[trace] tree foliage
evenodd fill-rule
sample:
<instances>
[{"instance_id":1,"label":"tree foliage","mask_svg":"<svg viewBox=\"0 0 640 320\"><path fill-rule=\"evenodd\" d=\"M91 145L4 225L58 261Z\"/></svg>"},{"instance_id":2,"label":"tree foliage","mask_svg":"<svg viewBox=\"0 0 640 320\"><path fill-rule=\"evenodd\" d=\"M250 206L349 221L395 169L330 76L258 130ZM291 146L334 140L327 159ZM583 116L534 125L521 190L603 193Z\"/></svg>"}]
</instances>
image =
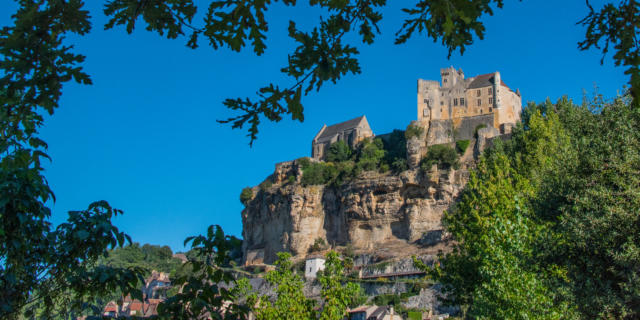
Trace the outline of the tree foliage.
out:
<instances>
[{"instance_id":1,"label":"tree foliage","mask_svg":"<svg viewBox=\"0 0 640 320\"><path fill-rule=\"evenodd\" d=\"M189 268L190 272L171 280L174 285L179 287L181 291L159 304L158 311L162 319L193 319L202 317L208 314L221 319L235 319L246 316L249 308L235 302L238 295L237 291L227 288L236 282L232 274L221 266L228 265L232 257L231 252L235 245L234 237L225 235L222 229L216 225L208 226L206 235L199 235L185 239L185 245L191 243L191 249L195 254L196 258L188 261L182 268Z\"/></svg>"},{"instance_id":2,"label":"tree foliage","mask_svg":"<svg viewBox=\"0 0 640 320\"><path fill-rule=\"evenodd\" d=\"M240 202L246 205L248 201L252 199L254 195L251 187L246 187L242 189L240 196Z\"/></svg>"},{"instance_id":3,"label":"tree foliage","mask_svg":"<svg viewBox=\"0 0 640 320\"><path fill-rule=\"evenodd\" d=\"M326 156L326 160L330 162L341 162L346 161L351 159L352 153L351 147L344 142L345 141L340 140L330 145L327 151Z\"/></svg>"},{"instance_id":4,"label":"tree foliage","mask_svg":"<svg viewBox=\"0 0 640 320\"><path fill-rule=\"evenodd\" d=\"M640 265L640 239L635 236L639 233L640 185L636 178L640 165L640 115L628 97L620 97L611 102L596 101L588 105L576 106L564 98L554 105L549 102L527 107L524 125L517 128L511 140L485 152L455 208L444 216L445 226L457 242L453 252L442 256L441 265L432 271L432 275L444 284L450 303L468 306L468 315L480 318L600 318L633 319L640 314L638 301Z\"/></svg>"},{"instance_id":5,"label":"tree foliage","mask_svg":"<svg viewBox=\"0 0 640 320\"><path fill-rule=\"evenodd\" d=\"M18 11L12 16L15 25L0 29L0 154L0 296L0 319L14 319L23 313L27 316L49 317L59 313L69 316L80 309L83 299L119 287L124 292L134 291L140 275L137 271L95 265L96 261L107 254L108 249L123 245L131 239L111 224L111 217L123 213L103 201L93 202L86 210L70 212L67 221L54 228L49 221L51 211L45 203L56 200L43 174L42 161L50 159L46 153L47 144L38 137L38 129L43 125L43 113L53 114L58 105L64 83L72 81L88 85L92 82L80 67L85 57L72 51L73 47L63 44L64 37L72 33L83 35L90 30L88 11L82 9L82 1L67 1L21 1Z\"/></svg>"},{"instance_id":6,"label":"tree foliage","mask_svg":"<svg viewBox=\"0 0 640 320\"><path fill-rule=\"evenodd\" d=\"M145 270L144 276L150 275L153 270L161 272L172 273L179 269L182 264L181 260L173 257L173 251L167 246L162 246L147 244L141 245L135 242L127 246L110 250L106 258L100 259L99 264L126 269L129 268L137 268Z\"/></svg>"},{"instance_id":7,"label":"tree foliage","mask_svg":"<svg viewBox=\"0 0 640 320\"><path fill-rule=\"evenodd\" d=\"M318 281L321 286L321 294L324 299L324 303L320 315L321 320L343 319L347 314L347 308L352 307L361 294L361 289L358 284L350 282L344 282L345 272L345 265L338 255L335 251L331 251L326 255L325 268L318 274Z\"/></svg>"},{"instance_id":8,"label":"tree foliage","mask_svg":"<svg viewBox=\"0 0 640 320\"><path fill-rule=\"evenodd\" d=\"M303 290L304 282L299 275L294 272L292 264L290 260L291 256L289 253L280 252L275 263L277 269L267 273L265 277L268 283L275 287L276 296L274 301L271 301L268 296L254 297L258 302L258 306L254 311L257 320L283 319L299 320L314 319L317 317L315 308L315 301L305 297Z\"/></svg>"},{"instance_id":9,"label":"tree foliage","mask_svg":"<svg viewBox=\"0 0 640 320\"><path fill-rule=\"evenodd\" d=\"M321 18L318 25L307 31L299 29L295 21L289 20L288 36L297 45L289 55L288 62L280 71L290 78L289 84L270 83L258 89L254 97L226 99L223 104L232 110L238 111L239 115L219 122L231 124L234 129L247 126L251 144L257 138L258 127L262 119L278 122L285 116L291 116L292 120L304 121L302 98L314 90L319 90L328 81L335 83L347 74L360 74L361 68L358 58L358 41L370 46L375 40L375 36L381 32L379 27L387 0L347 0L343 1L309 0L309 6L319 9ZM266 51L268 23L265 17L269 7L279 1L228 0L209 2L204 19L198 27L193 20L198 8L192 0L176 1L110 0L105 7L105 14L111 18L105 27L112 28L118 25L124 25L127 32L131 34L140 18L148 30L170 38L185 37L187 46L191 48L198 48L199 38L204 37L213 49L226 47L239 52L249 45L258 56ZM496 8L502 8L504 0L477 0L441 1L419 0L401 10L407 17L396 33L396 44L401 44L416 36L424 34L435 42L439 40L449 51L449 55L458 50L461 54L477 39L483 39L485 34L484 17L493 15ZM636 96L639 85L640 75L638 67L638 18L639 4L633 0L624 0L618 5L609 4L599 11L594 10L587 1L590 12L580 23L588 27L584 40L578 44L583 51L595 46L607 54L610 42L616 51L614 62L628 67L627 73L631 75L631 88ZM301 6L300 2L293 0L283 0L279 2L289 6ZM604 41L604 48L598 47Z\"/></svg>"},{"instance_id":10,"label":"tree foliage","mask_svg":"<svg viewBox=\"0 0 640 320\"><path fill-rule=\"evenodd\" d=\"M434 145L430 146L425 157L421 161L420 165L422 169L426 171L430 169L434 164L441 168L451 168L449 167L457 168L459 164L458 161L458 155L454 149L446 144L440 145Z\"/></svg>"}]
</instances>

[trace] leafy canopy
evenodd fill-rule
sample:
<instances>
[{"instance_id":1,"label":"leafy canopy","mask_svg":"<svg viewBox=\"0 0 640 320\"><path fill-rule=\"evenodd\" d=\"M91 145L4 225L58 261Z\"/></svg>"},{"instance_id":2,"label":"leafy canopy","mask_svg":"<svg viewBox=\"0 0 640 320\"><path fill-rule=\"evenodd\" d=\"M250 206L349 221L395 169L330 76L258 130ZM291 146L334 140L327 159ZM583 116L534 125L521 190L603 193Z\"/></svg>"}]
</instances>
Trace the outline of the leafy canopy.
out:
<instances>
[{"instance_id":1,"label":"leafy canopy","mask_svg":"<svg viewBox=\"0 0 640 320\"><path fill-rule=\"evenodd\" d=\"M579 107L565 98L556 103L530 104L525 111L524 124L516 129L511 140L497 145L483 154L455 208L444 216L443 223L456 242L453 252L441 256L441 265L431 270L431 275L443 284L449 303L464 306L471 317L496 319L565 318L600 318L633 319L640 315L639 301L640 239L636 236L640 231L640 184L637 179L640 168L640 112L632 105L630 97L619 97L607 103L600 98Z\"/></svg>"},{"instance_id":2,"label":"leafy canopy","mask_svg":"<svg viewBox=\"0 0 640 320\"><path fill-rule=\"evenodd\" d=\"M293 120L304 121L302 98L314 90L320 90L327 81L335 83L347 74L359 74L361 70L358 45L371 45L379 32L387 0L309 0L308 5L319 10L320 19L317 25L309 30L299 30L295 21L290 20L287 35L296 45L288 56L287 63L280 71L291 79L285 84L269 83L258 89L253 97L228 98L222 102L227 108L237 111L238 115L218 122L231 124L233 129L247 126L251 144L257 137L259 124L263 119L278 122L288 115ZM139 21L149 30L171 39L185 37L187 47L196 48L203 37L214 50L225 47L237 52L249 47L259 56L265 52L269 26L266 16L268 9L277 2L290 6L302 6L301 2L294 0L232 0L210 1L206 7L204 19L199 25L193 21L199 6L192 0L147 1L143 0L110 0L105 7L104 13L111 18L104 28L109 29L121 25L131 34ZM421 0L414 1L402 10L406 17L396 34L396 44L403 44L413 37L423 35L445 46L450 55L457 50L462 54L477 39L483 39L485 34L483 19L494 14L494 9L503 7L504 0L476 0L442 1ZM640 84L640 74L637 42L640 4L632 0L624 0L617 6L610 3L598 12L587 3L591 13L580 22L587 27L585 40L579 43L579 49L599 48L606 54L609 50L609 44L613 44L615 63L624 65L631 76L630 84L635 98Z\"/></svg>"}]
</instances>

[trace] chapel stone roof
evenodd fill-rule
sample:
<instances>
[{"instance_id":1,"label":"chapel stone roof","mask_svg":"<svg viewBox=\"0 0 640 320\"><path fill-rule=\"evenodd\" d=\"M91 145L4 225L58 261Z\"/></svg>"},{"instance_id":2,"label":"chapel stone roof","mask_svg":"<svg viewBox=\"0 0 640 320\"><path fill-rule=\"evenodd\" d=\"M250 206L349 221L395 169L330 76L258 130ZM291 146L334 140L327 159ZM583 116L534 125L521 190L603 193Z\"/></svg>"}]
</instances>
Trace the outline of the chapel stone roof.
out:
<instances>
[{"instance_id":1,"label":"chapel stone roof","mask_svg":"<svg viewBox=\"0 0 640 320\"><path fill-rule=\"evenodd\" d=\"M320 140L326 138L331 137L337 134L346 130L349 130L357 128L363 120L366 121L366 116L363 115L359 117L340 123L336 124L326 127L322 134L316 139Z\"/></svg>"}]
</instances>

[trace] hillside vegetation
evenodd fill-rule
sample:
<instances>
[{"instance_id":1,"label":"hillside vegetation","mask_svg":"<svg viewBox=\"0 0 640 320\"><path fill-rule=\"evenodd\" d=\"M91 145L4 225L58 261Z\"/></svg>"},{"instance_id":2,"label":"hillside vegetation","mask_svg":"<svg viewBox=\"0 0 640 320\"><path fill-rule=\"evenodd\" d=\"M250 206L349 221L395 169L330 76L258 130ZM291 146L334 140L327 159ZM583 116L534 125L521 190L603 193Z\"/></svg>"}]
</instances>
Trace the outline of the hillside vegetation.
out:
<instances>
[{"instance_id":1,"label":"hillside vegetation","mask_svg":"<svg viewBox=\"0 0 640 320\"><path fill-rule=\"evenodd\" d=\"M611 102L605 102L598 96L593 102L579 106L564 98L555 104L548 102L538 105L530 104L524 111L523 122L514 133L511 140L496 145L481 157L457 206L444 216L445 227L457 242L452 253L441 256L441 266L431 271L435 279L443 283L451 304L462 306L468 317L488 319L637 319L640 315L640 112L627 97L619 97Z\"/></svg>"}]
</instances>

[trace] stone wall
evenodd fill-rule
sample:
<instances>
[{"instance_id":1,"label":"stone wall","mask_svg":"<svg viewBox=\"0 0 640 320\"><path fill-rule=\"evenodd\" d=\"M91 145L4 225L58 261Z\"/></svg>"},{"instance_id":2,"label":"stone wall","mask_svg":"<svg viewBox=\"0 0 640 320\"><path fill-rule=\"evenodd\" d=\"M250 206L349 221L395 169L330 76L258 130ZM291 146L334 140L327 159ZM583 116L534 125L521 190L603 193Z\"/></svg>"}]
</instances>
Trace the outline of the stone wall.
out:
<instances>
[{"instance_id":1,"label":"stone wall","mask_svg":"<svg viewBox=\"0 0 640 320\"><path fill-rule=\"evenodd\" d=\"M429 129L427 137L427 146L447 143L453 142L453 122L450 120L432 120L430 123Z\"/></svg>"},{"instance_id":2,"label":"stone wall","mask_svg":"<svg viewBox=\"0 0 640 320\"><path fill-rule=\"evenodd\" d=\"M483 125L487 127L493 127L494 121L494 114L487 114L485 115L476 116L472 117L468 117L460 119L459 125L455 126L454 130L455 140L472 140L474 137L475 131L478 126Z\"/></svg>"}]
</instances>

